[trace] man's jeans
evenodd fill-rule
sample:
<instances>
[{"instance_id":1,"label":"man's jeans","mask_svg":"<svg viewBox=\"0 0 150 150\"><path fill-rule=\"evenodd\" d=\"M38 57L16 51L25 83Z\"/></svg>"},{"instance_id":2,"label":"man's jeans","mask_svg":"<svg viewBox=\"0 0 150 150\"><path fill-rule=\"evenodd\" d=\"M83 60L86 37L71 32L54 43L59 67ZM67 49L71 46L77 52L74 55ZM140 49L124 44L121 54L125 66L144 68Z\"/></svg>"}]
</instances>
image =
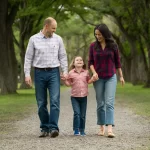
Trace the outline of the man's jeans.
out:
<instances>
[{"instance_id":1,"label":"man's jeans","mask_svg":"<svg viewBox=\"0 0 150 150\"><path fill-rule=\"evenodd\" d=\"M111 78L107 79L100 79L93 83L95 90L96 94L97 106L97 124L100 125L114 125L114 103L115 99L116 87L117 83L116 74L114 74Z\"/></svg>"},{"instance_id":2,"label":"man's jeans","mask_svg":"<svg viewBox=\"0 0 150 150\"><path fill-rule=\"evenodd\" d=\"M73 120L73 130L78 129L81 131L84 131L85 128L86 116L87 100L87 96L85 97L71 97L71 100L74 113Z\"/></svg>"},{"instance_id":3,"label":"man's jeans","mask_svg":"<svg viewBox=\"0 0 150 150\"><path fill-rule=\"evenodd\" d=\"M49 70L47 70L35 69L35 89L36 97L38 108L38 113L41 123L40 128L43 130L41 131L46 131L48 132L55 129L58 130L59 130L58 125L59 114L60 108L59 110L60 104L60 76L59 69L57 66L56 68L52 68ZM49 92L50 102L50 114L48 111L47 106L48 102L47 101L48 97L47 95L47 91Z\"/></svg>"}]
</instances>

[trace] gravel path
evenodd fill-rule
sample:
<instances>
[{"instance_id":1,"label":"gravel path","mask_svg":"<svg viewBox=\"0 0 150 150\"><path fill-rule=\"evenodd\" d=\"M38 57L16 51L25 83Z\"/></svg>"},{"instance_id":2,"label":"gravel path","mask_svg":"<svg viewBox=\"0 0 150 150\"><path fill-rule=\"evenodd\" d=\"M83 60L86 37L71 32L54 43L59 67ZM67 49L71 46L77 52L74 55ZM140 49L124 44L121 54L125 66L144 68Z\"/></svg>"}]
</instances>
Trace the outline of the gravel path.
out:
<instances>
[{"instance_id":1,"label":"gravel path","mask_svg":"<svg viewBox=\"0 0 150 150\"><path fill-rule=\"evenodd\" d=\"M90 93L88 97L87 119L86 122L86 132L87 136L83 137L79 136L73 136L72 125L72 119L73 113L70 101L70 95L68 90L61 92L61 108L60 117L59 121L60 133L59 137L55 138L45 137L47 138L37 138L40 132L39 125L39 120L35 110L33 115L21 121L15 122L6 125L13 129L8 132L4 132L0 137L0 150L61 150L119 150L150 150L150 120L136 115L131 112L128 108L125 108L123 104L116 104L115 109L115 125L114 132L116 136L115 138L111 139L106 136L102 137L96 135L98 128L96 124L96 104L93 87L89 89Z\"/></svg>"}]
</instances>

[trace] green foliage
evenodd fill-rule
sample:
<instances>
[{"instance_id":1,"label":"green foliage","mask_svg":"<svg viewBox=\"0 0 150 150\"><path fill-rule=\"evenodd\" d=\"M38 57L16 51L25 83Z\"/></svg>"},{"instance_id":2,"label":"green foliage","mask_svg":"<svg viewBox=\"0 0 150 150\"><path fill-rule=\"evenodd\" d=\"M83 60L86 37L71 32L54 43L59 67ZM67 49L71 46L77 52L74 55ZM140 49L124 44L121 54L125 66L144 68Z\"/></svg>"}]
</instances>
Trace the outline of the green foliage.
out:
<instances>
[{"instance_id":1,"label":"green foliage","mask_svg":"<svg viewBox=\"0 0 150 150\"><path fill-rule=\"evenodd\" d=\"M131 56L131 52L129 44L127 41L123 41L122 43L125 50L124 52L125 56Z\"/></svg>"}]
</instances>

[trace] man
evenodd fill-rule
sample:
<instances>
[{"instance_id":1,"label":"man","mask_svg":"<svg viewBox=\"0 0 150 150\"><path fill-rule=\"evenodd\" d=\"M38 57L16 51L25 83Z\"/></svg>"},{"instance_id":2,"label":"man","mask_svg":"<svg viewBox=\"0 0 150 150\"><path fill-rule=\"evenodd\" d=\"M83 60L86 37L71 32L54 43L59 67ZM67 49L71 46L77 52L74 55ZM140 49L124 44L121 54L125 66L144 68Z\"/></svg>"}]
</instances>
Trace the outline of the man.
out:
<instances>
[{"instance_id":1,"label":"man","mask_svg":"<svg viewBox=\"0 0 150 150\"><path fill-rule=\"evenodd\" d=\"M63 76L67 78L68 67L66 51L61 37L58 35L53 32L55 32L57 27L57 23L56 20L51 17L49 17L45 19L43 29L38 33L32 36L29 40L25 57L24 71L25 73L25 80L26 84L31 86L32 82L30 74L31 66L35 67L34 68L35 91L38 108L38 113L40 120L41 135L38 137L45 137L49 135L49 132L51 137L57 137L59 134L58 121L59 117L60 101L60 76L59 67L60 65L63 72ZM50 113L48 112L47 105L47 88L49 93L50 99Z\"/></svg>"}]
</instances>

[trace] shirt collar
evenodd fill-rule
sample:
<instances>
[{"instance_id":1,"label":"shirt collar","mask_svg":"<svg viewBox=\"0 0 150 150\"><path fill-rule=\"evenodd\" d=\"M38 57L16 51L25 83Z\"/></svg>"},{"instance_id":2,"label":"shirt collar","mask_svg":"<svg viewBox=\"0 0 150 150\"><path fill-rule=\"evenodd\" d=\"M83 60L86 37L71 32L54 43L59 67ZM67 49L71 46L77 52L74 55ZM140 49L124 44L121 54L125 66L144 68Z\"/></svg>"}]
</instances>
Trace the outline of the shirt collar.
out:
<instances>
[{"instance_id":1,"label":"shirt collar","mask_svg":"<svg viewBox=\"0 0 150 150\"><path fill-rule=\"evenodd\" d=\"M39 33L42 38L48 38L46 37L45 36L42 32L42 31L41 29ZM54 36L54 32L53 35L49 38L52 38Z\"/></svg>"},{"instance_id":2,"label":"shirt collar","mask_svg":"<svg viewBox=\"0 0 150 150\"><path fill-rule=\"evenodd\" d=\"M73 71L78 73L74 67ZM81 72L82 72L86 71L82 68Z\"/></svg>"}]
</instances>

